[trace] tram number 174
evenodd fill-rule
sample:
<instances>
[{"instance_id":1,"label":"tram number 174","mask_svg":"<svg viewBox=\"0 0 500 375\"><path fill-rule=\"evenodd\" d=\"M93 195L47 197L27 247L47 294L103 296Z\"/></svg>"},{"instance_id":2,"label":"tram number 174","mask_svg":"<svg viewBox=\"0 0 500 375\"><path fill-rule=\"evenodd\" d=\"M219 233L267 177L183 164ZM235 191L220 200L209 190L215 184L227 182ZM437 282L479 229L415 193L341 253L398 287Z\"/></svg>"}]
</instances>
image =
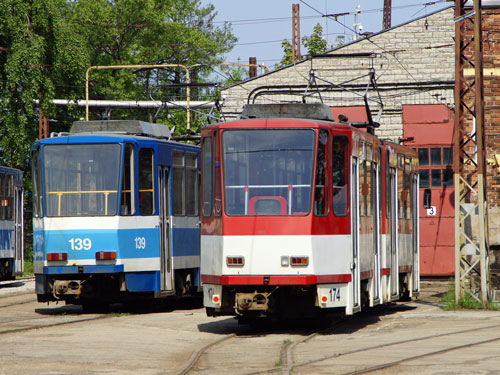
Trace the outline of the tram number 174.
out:
<instances>
[{"instance_id":1,"label":"tram number 174","mask_svg":"<svg viewBox=\"0 0 500 375\"><path fill-rule=\"evenodd\" d=\"M339 288L330 288L329 291L329 296L330 302L334 302L342 300L341 299L341 289Z\"/></svg>"}]
</instances>

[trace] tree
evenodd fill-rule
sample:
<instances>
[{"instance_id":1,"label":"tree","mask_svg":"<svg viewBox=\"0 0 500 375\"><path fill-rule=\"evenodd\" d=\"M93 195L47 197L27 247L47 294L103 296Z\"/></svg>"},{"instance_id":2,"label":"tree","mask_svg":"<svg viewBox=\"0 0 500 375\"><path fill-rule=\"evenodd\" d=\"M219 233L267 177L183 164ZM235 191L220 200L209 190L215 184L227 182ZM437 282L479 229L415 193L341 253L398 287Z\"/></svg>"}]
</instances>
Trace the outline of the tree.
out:
<instances>
[{"instance_id":1,"label":"tree","mask_svg":"<svg viewBox=\"0 0 500 375\"><path fill-rule=\"evenodd\" d=\"M323 30L321 25L319 23L314 26L313 32L310 36L306 36L302 38L302 44L306 47L308 51L308 55L320 54L326 52L328 48L328 42L323 38L322 33Z\"/></svg>"},{"instance_id":2,"label":"tree","mask_svg":"<svg viewBox=\"0 0 500 375\"><path fill-rule=\"evenodd\" d=\"M222 61L225 53L231 50L236 40L228 24L218 27L214 26L215 9L212 5L202 6L200 0L119 0L113 1L101 0L75 2L73 21L78 32L86 37L92 65L177 64L188 66L196 64ZM186 82L186 75L184 70L179 67L159 70L115 71L92 72L91 83L92 98L121 99L141 98L162 101L185 100L186 90L181 85ZM207 77L209 69L204 66L192 71L191 82L199 82ZM173 114L166 111L159 111L156 120L168 123ZM114 118L127 115L114 109ZM183 129L182 124L177 123L178 128ZM177 85L173 89L169 84Z\"/></svg>"},{"instance_id":3,"label":"tree","mask_svg":"<svg viewBox=\"0 0 500 375\"><path fill-rule=\"evenodd\" d=\"M85 73L89 66L96 65L151 64L175 64L192 65L198 63L221 61L237 40L228 25L214 26L215 9L212 5L202 6L199 0L72 0L1 0L0 5L0 98L2 105L0 112L0 163L29 171L29 147L37 137L39 108L34 100L42 99L41 108L44 115L51 120L50 127L52 131L67 131L74 120L83 116L83 109L75 106L69 108L50 106L50 100L55 98L82 99L85 94ZM130 71L96 72L91 76L92 98L121 99L129 98L142 99L175 100L185 96L185 88L165 88L168 83L186 83L184 70L170 69L161 71ZM194 82L205 79L208 69L201 66L191 78ZM143 113L128 114L115 111L118 117L129 118ZM163 110L159 115L159 120L167 120L170 114Z\"/></svg>"},{"instance_id":4,"label":"tree","mask_svg":"<svg viewBox=\"0 0 500 375\"><path fill-rule=\"evenodd\" d=\"M284 39L281 44L281 46L283 50L284 55L280 62L281 63L279 63L275 65L275 69L278 69L288 65L292 64L292 46L290 42L286 39Z\"/></svg>"},{"instance_id":5,"label":"tree","mask_svg":"<svg viewBox=\"0 0 500 375\"><path fill-rule=\"evenodd\" d=\"M328 48L328 44L326 40L322 37L322 33L323 29L319 23L314 27L313 32L310 36L306 36L302 38L301 43L306 47L308 51L308 55L318 54L326 52ZM288 65L292 64L292 46L290 42L286 39L284 39L281 44L283 51L284 55L279 64L275 64L275 69L281 68Z\"/></svg>"},{"instance_id":6,"label":"tree","mask_svg":"<svg viewBox=\"0 0 500 375\"><path fill-rule=\"evenodd\" d=\"M77 82L81 84L81 78L88 61L84 52L83 39L68 26L67 21L69 7L66 0L29 1L25 0L5 0L0 3L0 93L3 109L0 113L0 162L6 165L28 170L30 144L36 139L38 108L34 101L42 99L41 106L43 113L49 114L55 110L48 104L56 93L63 93L65 97L76 97L77 91L74 87Z\"/></svg>"}]
</instances>

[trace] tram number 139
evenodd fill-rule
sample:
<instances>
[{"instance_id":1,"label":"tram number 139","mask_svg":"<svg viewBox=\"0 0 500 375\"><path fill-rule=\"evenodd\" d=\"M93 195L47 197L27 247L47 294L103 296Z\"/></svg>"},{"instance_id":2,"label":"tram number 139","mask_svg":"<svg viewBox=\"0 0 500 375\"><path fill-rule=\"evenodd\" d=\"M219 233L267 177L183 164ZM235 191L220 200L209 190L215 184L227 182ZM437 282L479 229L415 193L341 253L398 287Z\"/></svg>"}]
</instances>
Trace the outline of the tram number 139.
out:
<instances>
[{"instance_id":1,"label":"tram number 139","mask_svg":"<svg viewBox=\"0 0 500 375\"><path fill-rule=\"evenodd\" d=\"M90 250L92 247L92 242L90 238L72 238L68 241L70 244L71 250Z\"/></svg>"},{"instance_id":2,"label":"tram number 139","mask_svg":"<svg viewBox=\"0 0 500 375\"><path fill-rule=\"evenodd\" d=\"M145 249L146 247L146 238L144 237L137 237L133 240L135 241L135 245L136 249Z\"/></svg>"}]
</instances>

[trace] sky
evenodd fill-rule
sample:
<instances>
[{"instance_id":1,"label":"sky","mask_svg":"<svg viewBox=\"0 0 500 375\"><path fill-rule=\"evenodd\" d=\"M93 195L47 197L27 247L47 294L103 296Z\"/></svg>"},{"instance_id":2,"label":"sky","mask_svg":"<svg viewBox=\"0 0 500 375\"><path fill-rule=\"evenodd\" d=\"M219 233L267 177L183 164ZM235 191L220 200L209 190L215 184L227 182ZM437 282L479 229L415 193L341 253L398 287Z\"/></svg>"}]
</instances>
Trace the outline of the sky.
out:
<instances>
[{"instance_id":1,"label":"sky","mask_svg":"<svg viewBox=\"0 0 500 375\"><path fill-rule=\"evenodd\" d=\"M382 30L384 0L244 0L200 0L203 5L210 3L214 5L217 13L215 26L221 26L225 20L232 24L232 32L239 39L234 48L226 57L225 62L233 62L248 63L249 57L257 57L257 63L266 65L271 68L281 60L283 53L281 42L285 39L292 40L292 4L299 4L300 26L300 37L309 36L316 24L320 23L323 29L323 35L330 45L336 45L337 38L344 38L345 42L351 42L354 33L355 11L358 6L360 11L357 15L357 23L362 25L362 32L377 32ZM395 26L426 15L453 5L455 1L439 0L392 0L391 26ZM350 13L337 17L338 22L332 17L323 17L323 15L341 13ZM304 55L308 52L302 45L300 52Z\"/></svg>"}]
</instances>

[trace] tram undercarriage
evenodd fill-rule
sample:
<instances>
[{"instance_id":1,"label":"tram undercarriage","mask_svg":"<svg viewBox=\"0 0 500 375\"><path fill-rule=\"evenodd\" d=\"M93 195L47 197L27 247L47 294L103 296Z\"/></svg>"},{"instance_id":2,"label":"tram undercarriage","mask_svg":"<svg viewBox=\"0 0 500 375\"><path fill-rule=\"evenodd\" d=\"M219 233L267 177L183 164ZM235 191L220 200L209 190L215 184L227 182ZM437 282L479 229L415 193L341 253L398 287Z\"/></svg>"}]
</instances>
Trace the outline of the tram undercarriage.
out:
<instances>
[{"instance_id":1,"label":"tram undercarriage","mask_svg":"<svg viewBox=\"0 0 500 375\"><path fill-rule=\"evenodd\" d=\"M64 301L68 304L84 304L88 302L102 302L107 304L128 301L142 298L161 297L175 295L179 296L186 295L193 295L198 292L198 288L193 281L195 277L194 269L182 269L175 272L175 289L168 293L149 291L131 291L130 286L127 286L126 273L96 274L86 274L78 275L72 274L65 276L61 275L44 277L37 274L37 296L38 302Z\"/></svg>"},{"instance_id":2,"label":"tram undercarriage","mask_svg":"<svg viewBox=\"0 0 500 375\"><path fill-rule=\"evenodd\" d=\"M206 310L208 316L236 315L240 320L244 320L248 318L278 318L282 319L311 318L317 316L318 310L318 305L316 289L316 285L310 286L250 286L236 287L228 286L222 287L222 293L221 304L219 308L207 307Z\"/></svg>"}]
</instances>

